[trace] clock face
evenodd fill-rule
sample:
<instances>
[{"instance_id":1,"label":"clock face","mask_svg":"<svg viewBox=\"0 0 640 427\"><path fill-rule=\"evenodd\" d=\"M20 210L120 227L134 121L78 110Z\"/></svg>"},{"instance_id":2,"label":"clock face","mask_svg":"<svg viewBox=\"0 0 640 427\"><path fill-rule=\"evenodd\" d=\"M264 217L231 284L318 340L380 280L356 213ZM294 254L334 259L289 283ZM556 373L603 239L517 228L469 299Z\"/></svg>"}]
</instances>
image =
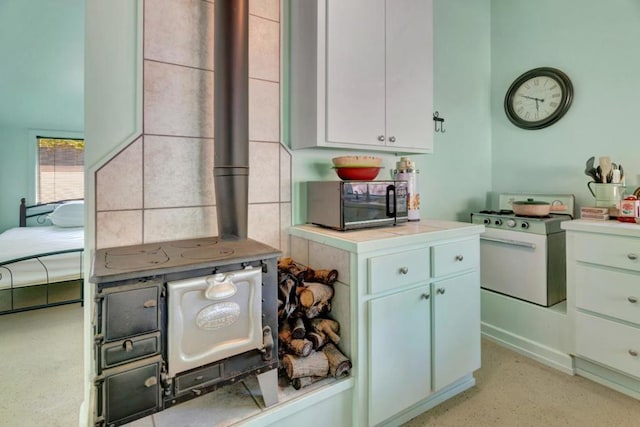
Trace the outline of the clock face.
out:
<instances>
[{"instance_id":1,"label":"clock face","mask_svg":"<svg viewBox=\"0 0 640 427\"><path fill-rule=\"evenodd\" d=\"M515 80L507 92L505 99L505 110L508 117L516 126L527 129L539 129L551 125L561 118L570 106L572 98L572 85L567 76L559 70L544 67L532 70L525 73Z\"/></svg>"}]
</instances>

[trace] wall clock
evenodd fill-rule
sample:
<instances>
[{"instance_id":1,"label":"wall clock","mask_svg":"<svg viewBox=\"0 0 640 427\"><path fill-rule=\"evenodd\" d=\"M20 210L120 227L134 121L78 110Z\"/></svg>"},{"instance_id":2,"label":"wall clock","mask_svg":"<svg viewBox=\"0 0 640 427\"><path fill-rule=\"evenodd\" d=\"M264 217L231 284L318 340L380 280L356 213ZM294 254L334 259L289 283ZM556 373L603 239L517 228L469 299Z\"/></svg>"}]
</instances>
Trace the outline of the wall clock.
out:
<instances>
[{"instance_id":1,"label":"wall clock","mask_svg":"<svg viewBox=\"0 0 640 427\"><path fill-rule=\"evenodd\" d=\"M510 121L515 125L522 128L531 130L544 128L556 122L566 113L570 106L573 98L573 86L567 75L558 69L547 67L541 67L527 71L516 79L507 90L504 103L505 112Z\"/></svg>"}]
</instances>

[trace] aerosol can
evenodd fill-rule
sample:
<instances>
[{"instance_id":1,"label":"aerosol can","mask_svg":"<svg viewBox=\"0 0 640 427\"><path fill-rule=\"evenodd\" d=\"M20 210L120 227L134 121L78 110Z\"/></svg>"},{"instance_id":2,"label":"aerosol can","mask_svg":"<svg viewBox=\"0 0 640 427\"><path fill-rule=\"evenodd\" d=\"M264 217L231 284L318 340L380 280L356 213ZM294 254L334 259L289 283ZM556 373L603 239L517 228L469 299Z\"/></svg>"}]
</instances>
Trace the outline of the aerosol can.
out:
<instances>
[{"instance_id":1,"label":"aerosol can","mask_svg":"<svg viewBox=\"0 0 640 427\"><path fill-rule=\"evenodd\" d=\"M419 208L420 202L420 198L418 190L418 176L419 171L415 169L415 163L408 157L401 157L400 161L396 162L396 169L392 170L392 176L394 180L400 180L407 181L408 185L407 203L408 209L408 221L420 221L420 215Z\"/></svg>"}]
</instances>

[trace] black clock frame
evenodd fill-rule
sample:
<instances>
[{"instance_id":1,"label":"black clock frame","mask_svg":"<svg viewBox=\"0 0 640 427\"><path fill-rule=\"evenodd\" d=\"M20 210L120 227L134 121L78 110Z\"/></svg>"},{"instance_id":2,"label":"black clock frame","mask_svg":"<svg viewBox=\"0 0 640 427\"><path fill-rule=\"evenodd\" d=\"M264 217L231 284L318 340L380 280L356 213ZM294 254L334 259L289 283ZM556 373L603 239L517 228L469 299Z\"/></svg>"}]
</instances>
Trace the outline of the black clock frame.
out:
<instances>
[{"instance_id":1,"label":"black clock frame","mask_svg":"<svg viewBox=\"0 0 640 427\"><path fill-rule=\"evenodd\" d=\"M528 71L519 76L510 86L506 93L504 104L505 113L509 120L515 125L523 129L532 130L541 129L551 125L559 120L568 111L573 99L573 86L568 76L563 72L555 68L549 67L540 67ZM526 81L535 77L549 77L556 81L562 88L562 97L560 101L560 105L556 111L546 118L538 121L526 121L520 118L514 111L512 101L518 88Z\"/></svg>"}]
</instances>

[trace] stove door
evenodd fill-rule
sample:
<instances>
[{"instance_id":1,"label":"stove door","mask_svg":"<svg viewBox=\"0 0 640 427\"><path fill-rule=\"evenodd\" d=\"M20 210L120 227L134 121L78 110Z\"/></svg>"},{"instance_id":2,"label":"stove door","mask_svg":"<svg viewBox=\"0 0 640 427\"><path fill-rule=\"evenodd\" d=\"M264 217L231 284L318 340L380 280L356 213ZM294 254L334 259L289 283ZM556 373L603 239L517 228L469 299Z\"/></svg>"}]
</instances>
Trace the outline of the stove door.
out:
<instances>
[{"instance_id":1,"label":"stove door","mask_svg":"<svg viewBox=\"0 0 640 427\"><path fill-rule=\"evenodd\" d=\"M262 272L260 268L249 267L241 270L168 282L168 365L169 377L173 377L178 373L221 360L225 358L263 347L263 339L261 314L262 284Z\"/></svg>"},{"instance_id":2,"label":"stove door","mask_svg":"<svg viewBox=\"0 0 640 427\"><path fill-rule=\"evenodd\" d=\"M520 232L488 228L481 236L480 254L481 266L481 287L541 305L548 306L547 279L547 236Z\"/></svg>"}]
</instances>

